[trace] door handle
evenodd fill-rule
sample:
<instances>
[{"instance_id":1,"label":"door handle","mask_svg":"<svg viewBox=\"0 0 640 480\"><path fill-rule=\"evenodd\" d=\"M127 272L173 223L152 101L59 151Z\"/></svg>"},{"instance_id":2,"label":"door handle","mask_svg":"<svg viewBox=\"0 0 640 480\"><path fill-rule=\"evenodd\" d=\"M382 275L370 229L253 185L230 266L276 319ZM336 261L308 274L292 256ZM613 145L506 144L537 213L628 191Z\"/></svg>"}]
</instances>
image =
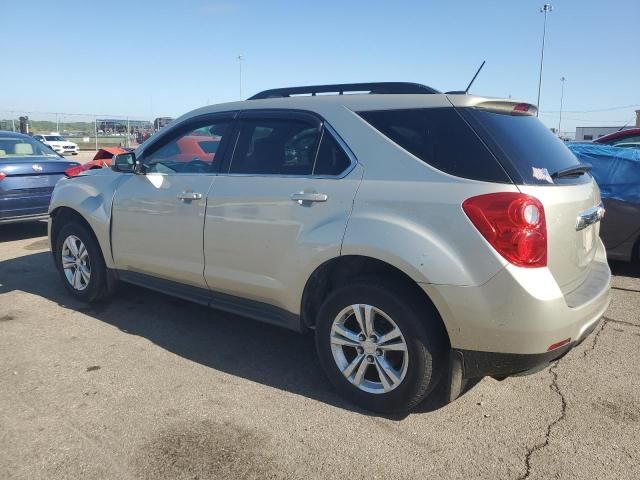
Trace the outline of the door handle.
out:
<instances>
[{"instance_id":1,"label":"door handle","mask_svg":"<svg viewBox=\"0 0 640 480\"><path fill-rule=\"evenodd\" d=\"M291 200L296 201L301 205L305 202L326 202L328 199L328 195L320 193L310 192L296 192L291 195Z\"/></svg>"},{"instance_id":2,"label":"door handle","mask_svg":"<svg viewBox=\"0 0 640 480\"><path fill-rule=\"evenodd\" d=\"M185 191L177 195L177 198L181 200L198 200L202 198L202 194L197 192L193 192Z\"/></svg>"}]
</instances>

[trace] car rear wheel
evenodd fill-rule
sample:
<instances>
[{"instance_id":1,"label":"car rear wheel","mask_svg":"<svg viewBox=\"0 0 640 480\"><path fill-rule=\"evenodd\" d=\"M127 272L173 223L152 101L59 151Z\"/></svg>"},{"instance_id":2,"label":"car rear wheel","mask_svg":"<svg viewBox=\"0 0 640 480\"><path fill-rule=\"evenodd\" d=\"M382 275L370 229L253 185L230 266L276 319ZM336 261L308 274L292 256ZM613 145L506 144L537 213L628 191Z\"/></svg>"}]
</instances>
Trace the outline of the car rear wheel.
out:
<instances>
[{"instance_id":1,"label":"car rear wheel","mask_svg":"<svg viewBox=\"0 0 640 480\"><path fill-rule=\"evenodd\" d=\"M111 273L107 269L99 246L93 234L82 224L76 221L72 221L61 227L56 237L56 265L66 288L77 299L89 302L106 298L111 292L115 283Z\"/></svg>"},{"instance_id":2,"label":"car rear wheel","mask_svg":"<svg viewBox=\"0 0 640 480\"><path fill-rule=\"evenodd\" d=\"M316 331L316 346L324 371L337 390L349 400L363 408L383 413L407 411L419 404L433 389L440 377L446 345L434 311L414 296L400 291L396 286L377 279L357 281L330 294L320 309Z\"/></svg>"}]
</instances>

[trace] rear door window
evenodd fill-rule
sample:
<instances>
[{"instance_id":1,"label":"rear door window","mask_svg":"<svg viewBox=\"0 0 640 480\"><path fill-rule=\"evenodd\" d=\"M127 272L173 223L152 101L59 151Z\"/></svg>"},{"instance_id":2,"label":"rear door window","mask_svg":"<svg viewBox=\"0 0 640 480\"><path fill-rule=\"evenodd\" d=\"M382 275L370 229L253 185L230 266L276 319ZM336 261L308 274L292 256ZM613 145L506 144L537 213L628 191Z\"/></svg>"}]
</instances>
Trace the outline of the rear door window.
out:
<instances>
[{"instance_id":1,"label":"rear door window","mask_svg":"<svg viewBox=\"0 0 640 480\"><path fill-rule=\"evenodd\" d=\"M459 177L492 182L509 183L510 179L500 164L476 134L454 108L432 108L428 109L408 109L358 112L362 118L395 143L424 162L439 170Z\"/></svg>"},{"instance_id":2,"label":"rear door window","mask_svg":"<svg viewBox=\"0 0 640 480\"><path fill-rule=\"evenodd\" d=\"M550 180L550 176L557 172L581 164L578 160L564 144L541 122L534 116L522 116L512 115L473 108L461 108L459 110L489 146L517 183L539 185L584 183L591 181L590 173Z\"/></svg>"},{"instance_id":3,"label":"rear door window","mask_svg":"<svg viewBox=\"0 0 640 480\"><path fill-rule=\"evenodd\" d=\"M313 174L321 176L336 176L341 174L350 167L351 161L347 154L329 132L325 129L323 133Z\"/></svg>"},{"instance_id":4,"label":"rear door window","mask_svg":"<svg viewBox=\"0 0 640 480\"><path fill-rule=\"evenodd\" d=\"M311 175L320 131L317 125L313 125L299 119L271 118L267 117L263 118L244 118L239 121L239 135L228 173L266 175L295 175L300 176Z\"/></svg>"}]
</instances>

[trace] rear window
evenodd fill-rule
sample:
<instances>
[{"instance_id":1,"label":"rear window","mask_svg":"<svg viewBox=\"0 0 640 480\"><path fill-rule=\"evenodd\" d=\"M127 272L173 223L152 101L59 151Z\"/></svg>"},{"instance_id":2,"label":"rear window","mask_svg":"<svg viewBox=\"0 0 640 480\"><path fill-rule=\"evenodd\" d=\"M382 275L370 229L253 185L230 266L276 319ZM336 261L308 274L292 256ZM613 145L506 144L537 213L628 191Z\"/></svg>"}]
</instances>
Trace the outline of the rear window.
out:
<instances>
[{"instance_id":1,"label":"rear window","mask_svg":"<svg viewBox=\"0 0 640 480\"><path fill-rule=\"evenodd\" d=\"M581 164L571 152L546 126L535 117L531 116L515 116L472 108L458 109L464 117L468 119L477 132L489 146L515 181L519 183L539 185L560 184L573 184L591 181L591 177L588 173L577 176L558 178L551 183L548 178L558 171Z\"/></svg>"},{"instance_id":2,"label":"rear window","mask_svg":"<svg viewBox=\"0 0 640 480\"><path fill-rule=\"evenodd\" d=\"M439 170L460 177L484 181L506 183L511 181L505 171L477 135L454 108L433 108L429 109L408 109L358 112L362 118L391 140L424 162Z\"/></svg>"}]
</instances>

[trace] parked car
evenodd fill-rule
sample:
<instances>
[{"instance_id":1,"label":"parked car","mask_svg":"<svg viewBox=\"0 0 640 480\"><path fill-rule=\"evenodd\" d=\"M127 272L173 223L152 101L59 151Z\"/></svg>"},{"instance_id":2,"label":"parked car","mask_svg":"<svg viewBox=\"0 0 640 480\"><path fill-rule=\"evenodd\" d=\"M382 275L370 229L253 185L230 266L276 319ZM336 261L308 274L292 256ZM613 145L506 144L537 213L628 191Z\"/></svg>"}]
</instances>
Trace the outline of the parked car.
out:
<instances>
[{"instance_id":1,"label":"parked car","mask_svg":"<svg viewBox=\"0 0 640 480\"><path fill-rule=\"evenodd\" d=\"M619 144L612 146L592 143L590 144L569 145L570 149L581 162L592 165L592 173L601 189L604 206L607 212L601 226L601 236L610 259L640 263L640 150L627 148Z\"/></svg>"},{"instance_id":2,"label":"parked car","mask_svg":"<svg viewBox=\"0 0 640 480\"><path fill-rule=\"evenodd\" d=\"M57 181L65 176L63 171L80 164L65 160L48 147L35 140L31 136L5 131L0 131L0 224L7 223L44 219L48 218L47 212L52 191Z\"/></svg>"},{"instance_id":3,"label":"parked car","mask_svg":"<svg viewBox=\"0 0 640 480\"><path fill-rule=\"evenodd\" d=\"M55 152L61 155L68 154L77 155L79 151L78 145L75 143L67 141L64 137L58 134L53 134L49 135L43 134L39 134L32 137L40 141L46 145L50 146Z\"/></svg>"},{"instance_id":4,"label":"parked car","mask_svg":"<svg viewBox=\"0 0 640 480\"><path fill-rule=\"evenodd\" d=\"M459 396L467 380L488 375L498 378L535 371L564 355L595 329L610 300L610 272L598 233L602 210L599 190L588 170L535 116L536 108L526 103L460 94L443 94L421 84L377 83L302 87L265 91L245 101L206 107L186 114L134 151L116 156L110 169L60 181L51 201L49 230L51 249L63 283L73 297L90 302L107 297L120 280L302 332L314 329L319 360L330 381L346 398L367 409L384 412L410 410L430 394L441 380L447 401ZM183 157L180 141L196 134L216 141L214 157Z\"/></svg>"},{"instance_id":5,"label":"parked car","mask_svg":"<svg viewBox=\"0 0 640 480\"><path fill-rule=\"evenodd\" d=\"M605 145L616 146L621 143L640 143L640 128L631 128L629 129L622 130L597 138L592 142L596 143Z\"/></svg>"},{"instance_id":6,"label":"parked car","mask_svg":"<svg viewBox=\"0 0 640 480\"><path fill-rule=\"evenodd\" d=\"M637 149L640 148L640 141L635 141L637 142L623 142L617 143L616 142L615 147L620 148L633 148Z\"/></svg>"}]
</instances>

